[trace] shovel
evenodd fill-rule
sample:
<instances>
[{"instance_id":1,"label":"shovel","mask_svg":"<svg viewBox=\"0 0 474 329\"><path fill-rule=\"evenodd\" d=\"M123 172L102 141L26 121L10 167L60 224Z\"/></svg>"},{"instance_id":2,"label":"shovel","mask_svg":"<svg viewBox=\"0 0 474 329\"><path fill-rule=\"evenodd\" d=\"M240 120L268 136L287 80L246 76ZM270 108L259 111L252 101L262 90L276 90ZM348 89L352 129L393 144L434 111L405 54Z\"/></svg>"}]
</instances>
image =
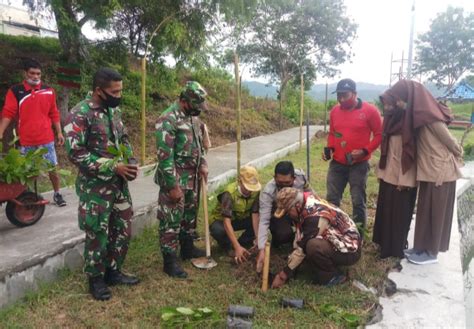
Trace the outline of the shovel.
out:
<instances>
[{"instance_id":1,"label":"shovel","mask_svg":"<svg viewBox=\"0 0 474 329\"><path fill-rule=\"evenodd\" d=\"M205 228L205 233L206 253L206 257L195 258L191 259L191 263L196 267L202 269L210 269L217 266L217 262L211 257L210 244L209 221L208 217L207 190L207 182L202 177L201 185L202 191L203 207L205 223L204 222Z\"/></svg>"}]
</instances>

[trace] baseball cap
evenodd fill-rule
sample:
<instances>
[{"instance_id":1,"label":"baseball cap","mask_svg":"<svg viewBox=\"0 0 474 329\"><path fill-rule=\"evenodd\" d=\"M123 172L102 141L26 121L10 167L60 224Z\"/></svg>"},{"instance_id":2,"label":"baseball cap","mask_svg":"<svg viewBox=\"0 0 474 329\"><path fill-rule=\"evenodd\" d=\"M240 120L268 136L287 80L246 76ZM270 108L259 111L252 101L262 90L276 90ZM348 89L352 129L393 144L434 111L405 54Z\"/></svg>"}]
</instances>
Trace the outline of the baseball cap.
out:
<instances>
[{"instance_id":1,"label":"baseball cap","mask_svg":"<svg viewBox=\"0 0 474 329\"><path fill-rule=\"evenodd\" d=\"M257 192L261 190L261 185L259 181L258 174L257 170L254 167L250 166L242 166L240 169L240 180L244 186L247 190L253 192Z\"/></svg>"},{"instance_id":2,"label":"baseball cap","mask_svg":"<svg viewBox=\"0 0 474 329\"><path fill-rule=\"evenodd\" d=\"M351 79L341 79L337 84L336 90L332 93L349 92L356 92L356 83Z\"/></svg>"},{"instance_id":3,"label":"baseball cap","mask_svg":"<svg viewBox=\"0 0 474 329\"><path fill-rule=\"evenodd\" d=\"M299 191L295 188L289 187L285 187L278 192L276 201L277 205L277 208L274 214L275 219L276 218L281 218L290 208L294 206L297 200L297 196Z\"/></svg>"}]
</instances>

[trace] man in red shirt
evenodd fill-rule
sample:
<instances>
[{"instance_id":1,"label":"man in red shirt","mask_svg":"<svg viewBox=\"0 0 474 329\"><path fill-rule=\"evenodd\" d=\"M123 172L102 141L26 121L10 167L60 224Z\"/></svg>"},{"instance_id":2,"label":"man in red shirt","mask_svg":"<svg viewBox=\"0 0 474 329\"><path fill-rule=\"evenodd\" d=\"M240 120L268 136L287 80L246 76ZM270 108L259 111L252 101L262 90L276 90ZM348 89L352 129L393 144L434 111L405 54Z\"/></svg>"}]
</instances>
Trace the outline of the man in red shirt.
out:
<instances>
[{"instance_id":1,"label":"man in red shirt","mask_svg":"<svg viewBox=\"0 0 474 329\"><path fill-rule=\"evenodd\" d=\"M7 93L2 113L2 118L0 124L0 140L3 139L4 132L13 119L18 118L17 130L21 147L20 150L23 153L40 148L45 148L49 151L44 156L53 166L57 166L57 158L55 150L55 137L52 127L53 125L56 132L59 147L64 144L64 139L61 128L59 112L56 105L55 93L53 89L41 82L41 66L36 60L27 60L24 67L25 75L25 80L20 84L15 85L10 88ZM54 189L54 201L59 207L67 205L59 191L60 187L60 180L57 172L53 171L48 173Z\"/></svg>"},{"instance_id":2,"label":"man in red shirt","mask_svg":"<svg viewBox=\"0 0 474 329\"><path fill-rule=\"evenodd\" d=\"M372 152L376 150L381 142L382 123L380 114L376 107L357 98L356 85L352 79L344 79L338 82L336 89L338 104L330 111L330 129L327 142L327 152L323 152L323 160L327 161L332 158L327 175L327 200L339 207L345 187L349 182L353 209L353 218L356 223L361 223L365 228L366 222L366 185L370 167L368 162Z\"/></svg>"}]
</instances>

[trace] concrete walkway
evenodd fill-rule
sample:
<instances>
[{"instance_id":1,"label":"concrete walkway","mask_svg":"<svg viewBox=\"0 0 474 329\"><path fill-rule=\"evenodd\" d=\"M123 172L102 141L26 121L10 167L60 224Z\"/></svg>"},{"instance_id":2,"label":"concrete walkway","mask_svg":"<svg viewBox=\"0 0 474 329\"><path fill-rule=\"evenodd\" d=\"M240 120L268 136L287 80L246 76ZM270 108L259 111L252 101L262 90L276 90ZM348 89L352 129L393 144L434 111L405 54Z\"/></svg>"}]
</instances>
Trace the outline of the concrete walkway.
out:
<instances>
[{"instance_id":1,"label":"concrete walkway","mask_svg":"<svg viewBox=\"0 0 474 329\"><path fill-rule=\"evenodd\" d=\"M378 328L466 328L466 305L469 301L465 299L465 293L461 261L460 234L458 227L457 205L456 203L452 226L449 250L438 255L439 263L422 266L410 263L404 258L401 262L402 270L398 272L392 272L387 277L397 285L397 292L389 297L380 297L379 301L383 308L381 321L369 327ZM457 180L457 198L474 180L474 166L469 166L463 169L464 178ZM413 219L408 240L412 248L415 221Z\"/></svg>"},{"instance_id":2,"label":"concrete walkway","mask_svg":"<svg viewBox=\"0 0 474 329\"><path fill-rule=\"evenodd\" d=\"M39 281L47 281L54 280L58 268L64 267L75 268L79 267L82 261L81 256L83 245L84 233L79 230L77 223L77 212L78 200L73 188L66 188L61 191L68 203L67 207L59 208L53 205L47 206L44 217L33 226L19 229L7 220L3 209L0 215L0 308L22 297L26 291L37 287ZM270 135L258 137L242 141L241 145L242 151L241 160L242 164L250 163L258 167L264 166L298 148L299 128L294 128ZM143 177L143 169L139 177L130 184L135 213L132 229L133 235L139 234L143 227L155 221L155 211L158 189L151 176ZM211 149L206 157L209 165L209 190L211 191L228 180L236 174L236 143ZM321 127L313 126L309 128L311 136ZM52 200L52 193L44 193L46 199Z\"/></svg>"}]
</instances>

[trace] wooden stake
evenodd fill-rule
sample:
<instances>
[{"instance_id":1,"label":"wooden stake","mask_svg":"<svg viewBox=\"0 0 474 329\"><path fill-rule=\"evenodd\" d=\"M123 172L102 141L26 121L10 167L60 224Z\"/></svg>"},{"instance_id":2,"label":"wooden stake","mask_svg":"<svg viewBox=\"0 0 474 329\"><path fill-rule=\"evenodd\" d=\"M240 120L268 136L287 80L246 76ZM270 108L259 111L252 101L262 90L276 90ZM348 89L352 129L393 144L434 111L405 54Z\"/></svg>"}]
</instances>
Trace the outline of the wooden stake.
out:
<instances>
[{"instance_id":1,"label":"wooden stake","mask_svg":"<svg viewBox=\"0 0 474 329\"><path fill-rule=\"evenodd\" d=\"M303 133L303 126L304 106L304 76L301 72L300 77L300 131L299 148L302 149Z\"/></svg>"},{"instance_id":2,"label":"wooden stake","mask_svg":"<svg viewBox=\"0 0 474 329\"><path fill-rule=\"evenodd\" d=\"M265 245L265 254L263 270L262 285L262 291L265 292L268 290L268 286L269 282L268 283L269 275L270 255L270 243L267 241Z\"/></svg>"},{"instance_id":3,"label":"wooden stake","mask_svg":"<svg viewBox=\"0 0 474 329\"><path fill-rule=\"evenodd\" d=\"M239 57L235 48L234 53L234 60L235 80L236 102L237 126L237 177L241 176L240 175L241 159L241 93L239 63Z\"/></svg>"}]
</instances>

